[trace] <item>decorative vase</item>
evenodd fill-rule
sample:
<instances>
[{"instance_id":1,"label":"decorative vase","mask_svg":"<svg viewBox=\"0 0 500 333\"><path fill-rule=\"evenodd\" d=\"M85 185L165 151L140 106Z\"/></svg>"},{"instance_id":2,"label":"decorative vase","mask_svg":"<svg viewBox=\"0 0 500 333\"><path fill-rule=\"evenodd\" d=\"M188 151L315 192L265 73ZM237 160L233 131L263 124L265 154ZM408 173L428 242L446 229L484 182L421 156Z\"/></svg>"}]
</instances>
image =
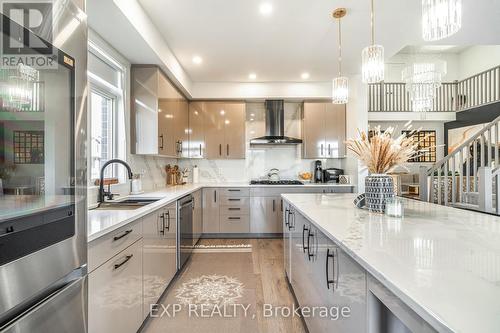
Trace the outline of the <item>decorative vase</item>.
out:
<instances>
[{"instance_id":1,"label":"decorative vase","mask_svg":"<svg viewBox=\"0 0 500 333\"><path fill-rule=\"evenodd\" d=\"M386 174L371 174L365 178L365 183L366 207L372 212L383 213L385 209L385 205L386 199L394 197L394 190L393 181L392 177Z\"/></svg>"}]
</instances>

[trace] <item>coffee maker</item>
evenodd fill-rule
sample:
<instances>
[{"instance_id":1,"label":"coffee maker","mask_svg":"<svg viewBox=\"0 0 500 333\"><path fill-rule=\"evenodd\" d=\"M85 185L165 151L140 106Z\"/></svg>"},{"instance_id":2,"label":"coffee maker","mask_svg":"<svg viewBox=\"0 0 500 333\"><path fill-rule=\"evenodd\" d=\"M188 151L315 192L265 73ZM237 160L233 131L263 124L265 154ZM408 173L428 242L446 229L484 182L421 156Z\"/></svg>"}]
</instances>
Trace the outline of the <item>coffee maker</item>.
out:
<instances>
[{"instance_id":1,"label":"coffee maker","mask_svg":"<svg viewBox=\"0 0 500 333\"><path fill-rule=\"evenodd\" d=\"M314 174L314 182L317 183L322 183L323 181L323 174L322 163L320 160L316 160L318 161L315 161Z\"/></svg>"}]
</instances>

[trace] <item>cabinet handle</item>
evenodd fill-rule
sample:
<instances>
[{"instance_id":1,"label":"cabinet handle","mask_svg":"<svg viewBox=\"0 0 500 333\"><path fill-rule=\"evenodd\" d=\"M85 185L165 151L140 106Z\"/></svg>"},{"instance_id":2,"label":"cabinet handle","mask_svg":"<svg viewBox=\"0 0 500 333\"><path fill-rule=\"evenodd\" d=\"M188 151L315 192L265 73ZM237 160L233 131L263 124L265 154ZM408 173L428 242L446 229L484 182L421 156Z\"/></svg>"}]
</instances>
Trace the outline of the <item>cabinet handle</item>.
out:
<instances>
[{"instance_id":1,"label":"cabinet handle","mask_svg":"<svg viewBox=\"0 0 500 333\"><path fill-rule=\"evenodd\" d=\"M338 254L336 249L331 251L327 248L326 265L326 275L327 289L331 289L330 288L331 283L333 286L333 291L335 291L335 289L338 285L339 262L338 258ZM329 259L332 258L333 275L333 279L329 279ZM337 277L335 276L337 273Z\"/></svg>"},{"instance_id":2,"label":"cabinet handle","mask_svg":"<svg viewBox=\"0 0 500 333\"><path fill-rule=\"evenodd\" d=\"M159 149L163 150L164 148L164 138L163 134L158 137L161 139L161 143Z\"/></svg>"},{"instance_id":3,"label":"cabinet handle","mask_svg":"<svg viewBox=\"0 0 500 333\"><path fill-rule=\"evenodd\" d=\"M233 198L229 198L228 201L241 201L241 199Z\"/></svg>"},{"instance_id":4,"label":"cabinet handle","mask_svg":"<svg viewBox=\"0 0 500 333\"><path fill-rule=\"evenodd\" d=\"M115 236L113 239L113 241L116 241L121 239L129 234L134 230L130 229L130 230L123 231L125 232L123 234L119 236Z\"/></svg>"},{"instance_id":5,"label":"cabinet handle","mask_svg":"<svg viewBox=\"0 0 500 333\"><path fill-rule=\"evenodd\" d=\"M310 227L308 231L307 242L307 250L308 260L311 261L311 258L314 257L314 253L311 252L311 246L310 239L314 237L314 233L312 233Z\"/></svg>"},{"instance_id":6,"label":"cabinet handle","mask_svg":"<svg viewBox=\"0 0 500 333\"><path fill-rule=\"evenodd\" d=\"M284 200L280 199L280 211L283 212L283 201Z\"/></svg>"},{"instance_id":7,"label":"cabinet handle","mask_svg":"<svg viewBox=\"0 0 500 333\"><path fill-rule=\"evenodd\" d=\"M325 145L321 144L321 156L325 155L324 154L324 146Z\"/></svg>"},{"instance_id":8,"label":"cabinet handle","mask_svg":"<svg viewBox=\"0 0 500 333\"><path fill-rule=\"evenodd\" d=\"M275 199L273 199L272 203L273 201L273 212L277 211L276 210L275 207L276 209L275 204Z\"/></svg>"},{"instance_id":9,"label":"cabinet handle","mask_svg":"<svg viewBox=\"0 0 500 333\"><path fill-rule=\"evenodd\" d=\"M287 208L286 207L284 216L285 226L289 226L289 208Z\"/></svg>"},{"instance_id":10,"label":"cabinet handle","mask_svg":"<svg viewBox=\"0 0 500 333\"><path fill-rule=\"evenodd\" d=\"M240 217L228 217L229 220L240 220Z\"/></svg>"},{"instance_id":11,"label":"cabinet handle","mask_svg":"<svg viewBox=\"0 0 500 333\"><path fill-rule=\"evenodd\" d=\"M114 265L114 268L115 270L119 268L129 261L133 256L133 254L129 254L131 255L126 255L124 260L123 261L119 263Z\"/></svg>"},{"instance_id":12,"label":"cabinet handle","mask_svg":"<svg viewBox=\"0 0 500 333\"><path fill-rule=\"evenodd\" d=\"M235 211L239 211L242 209L238 208L231 207L229 208L228 209L228 210Z\"/></svg>"},{"instance_id":13,"label":"cabinet handle","mask_svg":"<svg viewBox=\"0 0 500 333\"><path fill-rule=\"evenodd\" d=\"M228 143L226 148L227 152L227 156L229 156L229 145Z\"/></svg>"},{"instance_id":14,"label":"cabinet handle","mask_svg":"<svg viewBox=\"0 0 500 333\"><path fill-rule=\"evenodd\" d=\"M228 189L229 192L239 192L242 190L238 189Z\"/></svg>"},{"instance_id":15,"label":"cabinet handle","mask_svg":"<svg viewBox=\"0 0 500 333\"><path fill-rule=\"evenodd\" d=\"M202 146L200 143L199 148L199 154L201 158L202 155Z\"/></svg>"},{"instance_id":16,"label":"cabinet handle","mask_svg":"<svg viewBox=\"0 0 500 333\"><path fill-rule=\"evenodd\" d=\"M214 203L217 203L217 192L218 191L214 190Z\"/></svg>"},{"instance_id":17,"label":"cabinet handle","mask_svg":"<svg viewBox=\"0 0 500 333\"><path fill-rule=\"evenodd\" d=\"M181 155L183 152L183 144L182 146L183 142L181 139L179 142L179 151Z\"/></svg>"},{"instance_id":18,"label":"cabinet handle","mask_svg":"<svg viewBox=\"0 0 500 333\"><path fill-rule=\"evenodd\" d=\"M165 228L168 232L170 228L170 213L168 210L166 214L167 216L167 224Z\"/></svg>"},{"instance_id":19,"label":"cabinet handle","mask_svg":"<svg viewBox=\"0 0 500 333\"><path fill-rule=\"evenodd\" d=\"M309 230L304 224L303 227L302 236L303 246L303 250L304 254L305 252L308 248L307 246L306 248L305 242L305 238L304 234L306 230L307 231L309 232Z\"/></svg>"},{"instance_id":20,"label":"cabinet handle","mask_svg":"<svg viewBox=\"0 0 500 333\"><path fill-rule=\"evenodd\" d=\"M159 215L159 219L161 220L161 225L159 229L160 229L159 232L160 234L164 235L165 225L165 213L163 213Z\"/></svg>"},{"instance_id":21,"label":"cabinet handle","mask_svg":"<svg viewBox=\"0 0 500 333\"><path fill-rule=\"evenodd\" d=\"M222 154L222 144L219 144L219 156L223 155Z\"/></svg>"},{"instance_id":22,"label":"cabinet handle","mask_svg":"<svg viewBox=\"0 0 500 333\"><path fill-rule=\"evenodd\" d=\"M328 144L328 155L331 156L331 146L332 145Z\"/></svg>"},{"instance_id":23,"label":"cabinet handle","mask_svg":"<svg viewBox=\"0 0 500 333\"><path fill-rule=\"evenodd\" d=\"M289 231L290 231L295 228L295 212L290 209L289 214ZM293 225L292 223L293 220Z\"/></svg>"}]
</instances>

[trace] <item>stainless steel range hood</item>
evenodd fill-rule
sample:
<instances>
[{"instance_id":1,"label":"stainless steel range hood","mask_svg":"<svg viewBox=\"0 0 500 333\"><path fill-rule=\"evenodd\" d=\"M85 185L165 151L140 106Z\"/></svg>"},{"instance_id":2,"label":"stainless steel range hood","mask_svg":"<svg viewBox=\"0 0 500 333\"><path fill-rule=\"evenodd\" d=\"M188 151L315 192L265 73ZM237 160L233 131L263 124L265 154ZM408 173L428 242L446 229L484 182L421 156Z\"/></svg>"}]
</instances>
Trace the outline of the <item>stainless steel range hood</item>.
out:
<instances>
[{"instance_id":1,"label":"stainless steel range hood","mask_svg":"<svg viewBox=\"0 0 500 333\"><path fill-rule=\"evenodd\" d=\"M302 139L293 138L285 136L284 129L284 100L265 100L265 121L266 135L261 137L255 138L250 140L250 145L293 145L302 143Z\"/></svg>"}]
</instances>

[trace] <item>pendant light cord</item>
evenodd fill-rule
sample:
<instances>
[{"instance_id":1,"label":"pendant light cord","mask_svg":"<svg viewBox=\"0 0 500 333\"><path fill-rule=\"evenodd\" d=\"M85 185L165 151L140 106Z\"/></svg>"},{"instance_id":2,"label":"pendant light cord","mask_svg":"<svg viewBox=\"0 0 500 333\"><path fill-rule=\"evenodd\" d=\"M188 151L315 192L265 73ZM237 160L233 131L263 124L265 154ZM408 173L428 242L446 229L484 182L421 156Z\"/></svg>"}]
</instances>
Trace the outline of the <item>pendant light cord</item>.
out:
<instances>
[{"instance_id":1,"label":"pendant light cord","mask_svg":"<svg viewBox=\"0 0 500 333\"><path fill-rule=\"evenodd\" d=\"M371 43L372 45L376 44L374 42L374 0L371 0Z\"/></svg>"},{"instance_id":2,"label":"pendant light cord","mask_svg":"<svg viewBox=\"0 0 500 333\"><path fill-rule=\"evenodd\" d=\"M338 18L338 31L339 49L339 55L338 59L339 65L339 77L342 76L342 44L341 25L341 20L342 19Z\"/></svg>"}]
</instances>

